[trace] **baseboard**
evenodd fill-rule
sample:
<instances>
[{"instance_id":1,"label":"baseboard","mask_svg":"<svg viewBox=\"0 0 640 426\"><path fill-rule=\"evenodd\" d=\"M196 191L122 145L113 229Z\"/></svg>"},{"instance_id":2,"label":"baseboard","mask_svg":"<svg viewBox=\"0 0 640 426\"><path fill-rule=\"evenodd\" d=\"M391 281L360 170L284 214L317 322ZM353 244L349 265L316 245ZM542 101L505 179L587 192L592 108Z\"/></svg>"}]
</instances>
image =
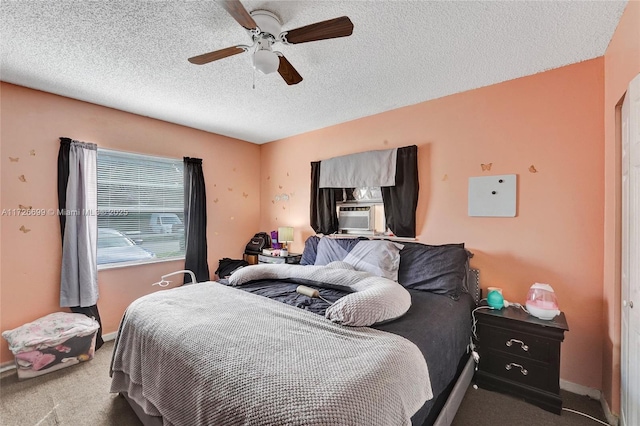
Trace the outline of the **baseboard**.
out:
<instances>
[{"instance_id":1,"label":"baseboard","mask_svg":"<svg viewBox=\"0 0 640 426\"><path fill-rule=\"evenodd\" d=\"M601 391L597 389L591 388L561 379L560 380L560 388L567 391L580 395L584 395L588 396L593 399L597 400L601 400Z\"/></svg>"},{"instance_id":2,"label":"baseboard","mask_svg":"<svg viewBox=\"0 0 640 426\"><path fill-rule=\"evenodd\" d=\"M103 341L106 341L104 342L115 340L116 336L117 336L117 332L113 332L109 333L102 335Z\"/></svg>"},{"instance_id":3,"label":"baseboard","mask_svg":"<svg viewBox=\"0 0 640 426\"><path fill-rule=\"evenodd\" d=\"M618 426L619 422L619 417L612 413L606 400L603 395L602 397L601 395L600 401L608 423L612 426Z\"/></svg>"},{"instance_id":4,"label":"baseboard","mask_svg":"<svg viewBox=\"0 0 640 426\"><path fill-rule=\"evenodd\" d=\"M591 388L561 379L560 380L560 388L567 391L580 395L586 395L593 399L600 401L603 410L608 423L612 426L618 426L619 421L617 416L612 413L608 404L601 391L597 389Z\"/></svg>"},{"instance_id":5,"label":"baseboard","mask_svg":"<svg viewBox=\"0 0 640 426\"><path fill-rule=\"evenodd\" d=\"M15 363L16 362L10 361L8 362L7 362L0 364L0 374L1 374L14 369L16 368Z\"/></svg>"}]
</instances>

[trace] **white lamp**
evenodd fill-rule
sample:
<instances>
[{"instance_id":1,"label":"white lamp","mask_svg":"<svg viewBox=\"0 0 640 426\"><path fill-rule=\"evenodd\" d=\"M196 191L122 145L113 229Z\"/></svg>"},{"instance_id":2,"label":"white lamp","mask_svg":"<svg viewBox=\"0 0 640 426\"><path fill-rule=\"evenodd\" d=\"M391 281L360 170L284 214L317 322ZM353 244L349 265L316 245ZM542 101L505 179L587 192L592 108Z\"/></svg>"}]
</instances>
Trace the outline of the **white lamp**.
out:
<instances>
[{"instance_id":1,"label":"white lamp","mask_svg":"<svg viewBox=\"0 0 640 426\"><path fill-rule=\"evenodd\" d=\"M255 69L265 74L269 74L277 71L279 67L279 58L277 54L270 50L262 49L256 51L253 56L253 65Z\"/></svg>"},{"instance_id":2,"label":"white lamp","mask_svg":"<svg viewBox=\"0 0 640 426\"><path fill-rule=\"evenodd\" d=\"M283 248L281 252L282 255L288 255L288 248L287 243L294 241L294 231L293 227L278 227L278 242L283 243Z\"/></svg>"}]
</instances>

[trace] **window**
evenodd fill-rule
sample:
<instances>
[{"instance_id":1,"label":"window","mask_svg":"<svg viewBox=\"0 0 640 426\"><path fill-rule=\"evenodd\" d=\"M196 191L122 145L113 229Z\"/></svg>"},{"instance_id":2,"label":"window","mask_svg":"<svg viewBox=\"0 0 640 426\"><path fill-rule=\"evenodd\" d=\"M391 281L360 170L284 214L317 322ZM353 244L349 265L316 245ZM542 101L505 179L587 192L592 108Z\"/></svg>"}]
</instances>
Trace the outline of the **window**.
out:
<instances>
[{"instance_id":1,"label":"window","mask_svg":"<svg viewBox=\"0 0 640 426\"><path fill-rule=\"evenodd\" d=\"M380 187L357 187L355 188L346 188L342 189L343 194L342 200L336 202L339 225L339 233L345 234L362 235L388 235L389 231L386 226L384 207L382 196L382 192Z\"/></svg>"},{"instance_id":2,"label":"window","mask_svg":"<svg viewBox=\"0 0 640 426\"><path fill-rule=\"evenodd\" d=\"M164 259L185 257L184 208L184 180L182 160L164 158L99 149L97 155L98 236L97 265L114 264L123 262L140 263Z\"/></svg>"}]
</instances>

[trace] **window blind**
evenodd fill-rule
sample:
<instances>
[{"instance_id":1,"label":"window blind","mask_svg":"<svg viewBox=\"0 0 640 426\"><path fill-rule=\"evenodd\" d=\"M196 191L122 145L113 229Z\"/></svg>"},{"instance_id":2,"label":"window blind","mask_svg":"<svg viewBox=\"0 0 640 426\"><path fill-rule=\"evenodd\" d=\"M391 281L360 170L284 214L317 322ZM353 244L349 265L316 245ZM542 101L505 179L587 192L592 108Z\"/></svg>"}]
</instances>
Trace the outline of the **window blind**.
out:
<instances>
[{"instance_id":1,"label":"window blind","mask_svg":"<svg viewBox=\"0 0 640 426\"><path fill-rule=\"evenodd\" d=\"M182 159L171 159L102 149L98 149L97 158L98 234L98 264L152 261L159 258L184 257L184 179Z\"/></svg>"}]
</instances>

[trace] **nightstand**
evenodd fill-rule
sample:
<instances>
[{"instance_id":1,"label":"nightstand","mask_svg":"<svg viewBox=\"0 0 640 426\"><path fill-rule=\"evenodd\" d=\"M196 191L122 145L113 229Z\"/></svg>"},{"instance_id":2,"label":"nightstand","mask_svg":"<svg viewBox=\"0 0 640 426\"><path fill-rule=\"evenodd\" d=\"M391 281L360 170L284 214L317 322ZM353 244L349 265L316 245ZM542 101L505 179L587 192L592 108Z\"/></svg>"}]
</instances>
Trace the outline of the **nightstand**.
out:
<instances>
[{"instance_id":1,"label":"nightstand","mask_svg":"<svg viewBox=\"0 0 640 426\"><path fill-rule=\"evenodd\" d=\"M286 256L274 256L263 254L258 254L258 262L261 264L299 264L301 259L301 254L293 254L293 253Z\"/></svg>"},{"instance_id":2,"label":"nightstand","mask_svg":"<svg viewBox=\"0 0 640 426\"><path fill-rule=\"evenodd\" d=\"M520 397L533 404L553 413L560 414L562 407L559 385L560 355L561 343L564 339L564 332L569 330L564 312L550 320L541 320L528 314L518 307L508 307L500 310L482 309L475 312L477 322L478 350L480 358L476 375L476 382L479 387L511 394Z\"/></svg>"}]
</instances>

